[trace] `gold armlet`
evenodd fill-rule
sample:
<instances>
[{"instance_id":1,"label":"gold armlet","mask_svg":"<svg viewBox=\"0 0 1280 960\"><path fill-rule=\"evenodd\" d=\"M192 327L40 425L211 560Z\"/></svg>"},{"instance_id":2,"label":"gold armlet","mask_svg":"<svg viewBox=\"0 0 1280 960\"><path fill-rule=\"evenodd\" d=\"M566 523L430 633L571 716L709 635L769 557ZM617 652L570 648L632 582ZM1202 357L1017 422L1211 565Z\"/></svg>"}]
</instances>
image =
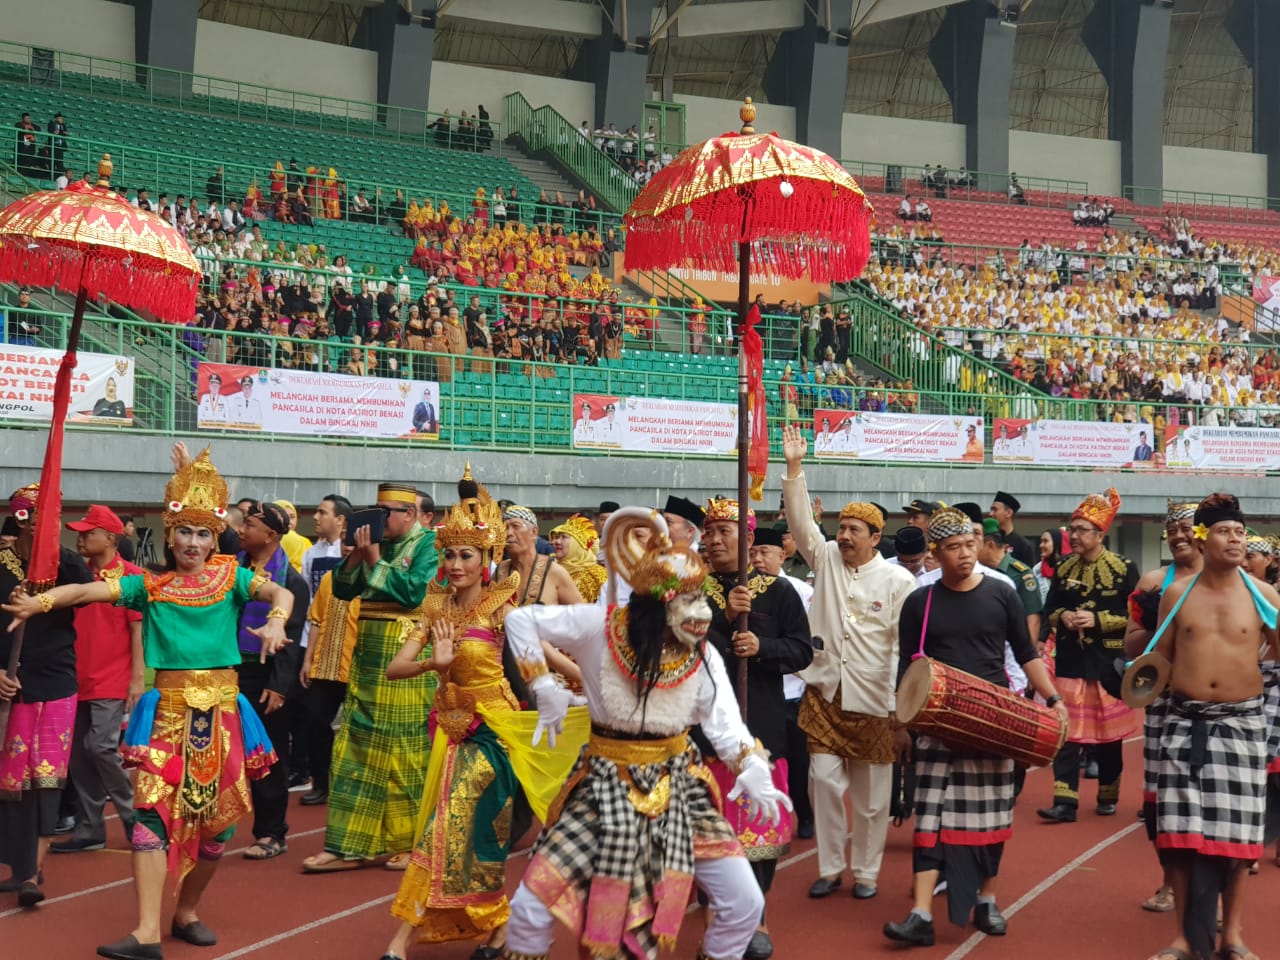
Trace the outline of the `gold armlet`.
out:
<instances>
[{"instance_id":1,"label":"gold armlet","mask_svg":"<svg viewBox=\"0 0 1280 960\"><path fill-rule=\"evenodd\" d=\"M112 578L104 581L108 586L111 603L117 603L121 598L122 594L122 590L120 582L118 578Z\"/></svg>"},{"instance_id":2,"label":"gold armlet","mask_svg":"<svg viewBox=\"0 0 1280 960\"><path fill-rule=\"evenodd\" d=\"M768 754L757 737L751 745L744 746L737 756L725 763L736 775L740 775L749 756L757 755L768 764Z\"/></svg>"},{"instance_id":3,"label":"gold armlet","mask_svg":"<svg viewBox=\"0 0 1280 960\"><path fill-rule=\"evenodd\" d=\"M273 607L267 615L267 620L274 619L287 620L291 616L289 612L280 607Z\"/></svg>"},{"instance_id":4,"label":"gold armlet","mask_svg":"<svg viewBox=\"0 0 1280 960\"><path fill-rule=\"evenodd\" d=\"M535 659L521 656L518 660L518 667L522 677L526 683L531 683L540 676L549 674L550 670L544 659Z\"/></svg>"},{"instance_id":5,"label":"gold armlet","mask_svg":"<svg viewBox=\"0 0 1280 960\"><path fill-rule=\"evenodd\" d=\"M55 607L56 603L55 599L51 594L46 592L37 595L37 599L42 609L42 612L46 614L51 612Z\"/></svg>"},{"instance_id":6,"label":"gold armlet","mask_svg":"<svg viewBox=\"0 0 1280 960\"><path fill-rule=\"evenodd\" d=\"M264 574L260 572L254 574L251 580L249 591L251 597L256 597L262 587L270 583L270 579Z\"/></svg>"}]
</instances>

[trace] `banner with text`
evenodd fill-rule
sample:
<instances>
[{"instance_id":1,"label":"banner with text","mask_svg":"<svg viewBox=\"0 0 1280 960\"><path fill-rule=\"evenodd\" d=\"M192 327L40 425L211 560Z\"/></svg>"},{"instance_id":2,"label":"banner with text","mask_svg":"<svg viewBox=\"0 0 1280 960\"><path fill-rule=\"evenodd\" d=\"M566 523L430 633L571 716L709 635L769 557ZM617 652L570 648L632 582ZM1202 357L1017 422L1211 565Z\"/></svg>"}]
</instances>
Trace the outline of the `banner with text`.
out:
<instances>
[{"instance_id":1,"label":"banner with text","mask_svg":"<svg viewBox=\"0 0 1280 960\"><path fill-rule=\"evenodd\" d=\"M333 435L436 439L439 435L439 386L436 382L387 379L201 362L198 369L198 428L203 429L254 431L322 436Z\"/></svg>"},{"instance_id":2,"label":"banner with text","mask_svg":"<svg viewBox=\"0 0 1280 960\"><path fill-rule=\"evenodd\" d=\"M132 425L134 410L135 370L133 358L80 352L72 376L70 401L66 422ZM47 421L52 417L53 389L64 352L10 344L0 344L0 418Z\"/></svg>"},{"instance_id":3,"label":"banner with text","mask_svg":"<svg viewBox=\"0 0 1280 960\"><path fill-rule=\"evenodd\" d=\"M1154 458L1151 429L1147 424L1054 420L1032 420L1013 418L996 418L993 427L992 459L994 463L1023 463L1043 465L1106 467L1120 467L1150 463Z\"/></svg>"},{"instance_id":4,"label":"banner with text","mask_svg":"<svg viewBox=\"0 0 1280 960\"><path fill-rule=\"evenodd\" d=\"M1251 428L1190 426L1169 430L1164 452L1165 466L1174 469L1234 470L1247 471L1272 471L1280 469L1280 430Z\"/></svg>"},{"instance_id":5,"label":"banner with text","mask_svg":"<svg viewBox=\"0 0 1280 960\"><path fill-rule=\"evenodd\" d=\"M818 458L924 462L983 462L984 424L982 417L968 416L878 413L840 410L817 410L814 414L814 453Z\"/></svg>"},{"instance_id":6,"label":"banner with text","mask_svg":"<svg viewBox=\"0 0 1280 960\"><path fill-rule=\"evenodd\" d=\"M574 416L573 445L575 449L612 449L625 451L703 454L730 454L736 449L737 421L736 405L702 402L575 393L573 400Z\"/></svg>"}]
</instances>

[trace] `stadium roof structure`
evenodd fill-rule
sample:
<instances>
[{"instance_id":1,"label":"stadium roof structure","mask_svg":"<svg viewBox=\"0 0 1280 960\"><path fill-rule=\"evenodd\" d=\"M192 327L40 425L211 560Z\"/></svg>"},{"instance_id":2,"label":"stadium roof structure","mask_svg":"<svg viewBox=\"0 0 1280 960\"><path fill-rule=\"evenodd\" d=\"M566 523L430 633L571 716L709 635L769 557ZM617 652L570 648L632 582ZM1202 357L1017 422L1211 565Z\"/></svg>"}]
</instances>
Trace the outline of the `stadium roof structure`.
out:
<instances>
[{"instance_id":1,"label":"stadium roof structure","mask_svg":"<svg viewBox=\"0 0 1280 960\"><path fill-rule=\"evenodd\" d=\"M929 57L929 44L953 0L852 0L849 21L827 22L833 5L826 0L653 0L648 76L655 92L736 99L747 95L765 103L764 73L782 34L812 18L849 51L848 112L950 122L952 106ZM436 26L436 59L556 77L572 76L583 41L619 26L612 21L627 14L627 0L403 0L416 16L430 16ZM1165 72L1164 143L1242 151L1253 150L1253 74L1229 30L1242 5L1234 0L1175 0ZM1108 85L1083 40L1082 27L1094 4L1113 0L999 0L1017 13L1010 129L1093 138L1106 138ZM343 45L359 43L362 18L379 0L202 0L201 18Z\"/></svg>"}]
</instances>

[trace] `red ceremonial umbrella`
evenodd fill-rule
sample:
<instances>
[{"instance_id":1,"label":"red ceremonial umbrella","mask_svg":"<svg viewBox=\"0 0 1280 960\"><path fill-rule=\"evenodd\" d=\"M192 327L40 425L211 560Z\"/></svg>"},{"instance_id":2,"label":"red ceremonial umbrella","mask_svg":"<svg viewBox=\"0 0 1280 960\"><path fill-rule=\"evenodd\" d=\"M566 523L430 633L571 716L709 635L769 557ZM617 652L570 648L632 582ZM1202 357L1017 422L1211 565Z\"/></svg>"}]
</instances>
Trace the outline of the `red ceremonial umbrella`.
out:
<instances>
[{"instance_id":1,"label":"red ceremonial umbrella","mask_svg":"<svg viewBox=\"0 0 1280 960\"><path fill-rule=\"evenodd\" d=\"M679 266L738 273L740 338L738 435L739 583L746 585L748 567L746 530L748 494L759 500L768 463L768 438L763 381L763 345L755 327L760 313L748 308L753 257L758 272L796 279L806 275L818 282L841 282L860 276L870 254L869 222L872 208L856 181L839 163L821 151L752 129L756 111L748 97L739 114L744 124L739 134L727 133L687 148L647 183L624 216L626 231L625 265L628 270L663 270ZM746 708L746 660L739 663L738 694L744 716ZM746 616L741 617L737 629L746 631Z\"/></svg>"},{"instance_id":2,"label":"red ceremonial umbrella","mask_svg":"<svg viewBox=\"0 0 1280 960\"><path fill-rule=\"evenodd\" d=\"M113 164L104 154L96 186L81 180L64 190L37 191L0 210L0 282L58 288L77 296L64 356L55 379L52 420L39 486L32 550L27 569L28 590L46 590L56 581L61 527L61 469L63 433L84 310L89 297L107 299L166 321L188 321L193 314L201 269L180 233L159 216L135 207L108 187ZM22 644L21 627L14 634L8 669L10 677L17 670ZM8 704L0 708L0 736L4 731Z\"/></svg>"}]
</instances>

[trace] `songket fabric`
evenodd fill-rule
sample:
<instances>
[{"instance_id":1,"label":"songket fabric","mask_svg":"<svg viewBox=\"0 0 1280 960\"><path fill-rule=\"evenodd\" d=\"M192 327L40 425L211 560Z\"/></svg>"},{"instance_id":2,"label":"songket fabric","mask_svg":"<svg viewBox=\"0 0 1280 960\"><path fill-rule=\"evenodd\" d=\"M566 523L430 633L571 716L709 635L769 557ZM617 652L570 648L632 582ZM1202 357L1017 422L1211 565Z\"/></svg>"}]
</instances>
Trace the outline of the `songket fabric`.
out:
<instances>
[{"instance_id":1,"label":"songket fabric","mask_svg":"<svg viewBox=\"0 0 1280 960\"><path fill-rule=\"evenodd\" d=\"M19 800L24 793L33 790L61 790L66 783L77 700L77 696L72 696L50 701L26 703L15 700L11 703L8 725L4 733L3 752L0 756L0 800Z\"/></svg>"}]
</instances>

